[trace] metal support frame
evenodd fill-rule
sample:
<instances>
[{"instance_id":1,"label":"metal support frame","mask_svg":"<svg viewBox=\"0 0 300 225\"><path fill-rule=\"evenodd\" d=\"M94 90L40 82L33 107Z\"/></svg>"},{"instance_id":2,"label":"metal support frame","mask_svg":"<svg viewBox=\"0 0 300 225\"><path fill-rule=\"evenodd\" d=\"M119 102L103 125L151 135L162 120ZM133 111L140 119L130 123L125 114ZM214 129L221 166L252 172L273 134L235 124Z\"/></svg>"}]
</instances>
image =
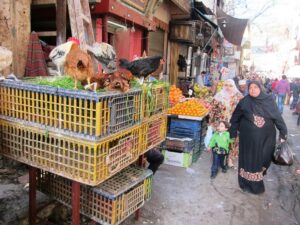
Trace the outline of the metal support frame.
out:
<instances>
[{"instance_id":1,"label":"metal support frame","mask_svg":"<svg viewBox=\"0 0 300 225\"><path fill-rule=\"evenodd\" d=\"M37 190L36 182L37 168L30 166L29 167L29 225L36 225L36 188Z\"/></svg>"},{"instance_id":2,"label":"metal support frame","mask_svg":"<svg viewBox=\"0 0 300 225\"><path fill-rule=\"evenodd\" d=\"M76 181L72 181L72 225L80 225L80 183Z\"/></svg>"},{"instance_id":3,"label":"metal support frame","mask_svg":"<svg viewBox=\"0 0 300 225\"><path fill-rule=\"evenodd\" d=\"M144 167L145 166L144 163L144 155L140 155L142 156L139 156L138 163L137 162L138 166ZM135 220L138 221L140 217L141 211L140 207L139 209L136 210L135 215Z\"/></svg>"},{"instance_id":4,"label":"metal support frame","mask_svg":"<svg viewBox=\"0 0 300 225\"><path fill-rule=\"evenodd\" d=\"M37 168L30 166L29 167L29 225L36 225L37 223L37 216L36 199L37 181L36 179L38 170ZM80 225L80 183L76 181L72 181L72 203L71 201L72 207L72 224L70 225ZM145 166L144 163L144 155L141 155L138 160L138 165L141 166ZM139 221L141 209L138 209L135 213L135 219ZM92 225L97 224L93 221L92 221L88 224Z\"/></svg>"},{"instance_id":5,"label":"metal support frame","mask_svg":"<svg viewBox=\"0 0 300 225\"><path fill-rule=\"evenodd\" d=\"M30 166L29 167L29 225L36 225L37 223L37 215L36 200L37 180L36 182L37 173L38 169L34 167ZM72 225L80 225L80 183L76 181L72 181ZM94 224L93 222L89 224Z\"/></svg>"}]
</instances>

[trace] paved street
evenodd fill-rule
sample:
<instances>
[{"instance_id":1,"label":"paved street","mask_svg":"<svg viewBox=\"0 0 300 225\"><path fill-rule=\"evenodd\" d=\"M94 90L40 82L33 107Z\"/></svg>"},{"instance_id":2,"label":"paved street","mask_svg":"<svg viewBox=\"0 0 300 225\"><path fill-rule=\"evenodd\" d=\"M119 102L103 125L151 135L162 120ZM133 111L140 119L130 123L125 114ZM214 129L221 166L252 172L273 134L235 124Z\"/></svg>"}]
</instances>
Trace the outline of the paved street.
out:
<instances>
[{"instance_id":1,"label":"paved street","mask_svg":"<svg viewBox=\"0 0 300 225\"><path fill-rule=\"evenodd\" d=\"M237 179L237 170L231 169L227 174L219 173L216 179L212 181L210 179L210 169L211 163L210 154L206 152L202 154L200 159L188 170L177 167L162 165L154 177L153 195L150 201L146 202L141 212L141 218L137 223L132 216L122 224L125 225L235 225L300 225L300 175L295 174L296 167L300 167L300 128L296 124L297 116L291 114L290 110L286 109L284 113L284 117L289 129L289 142L299 160L291 167L281 167L276 165L272 165L265 179L266 191L264 194L256 196L251 194L241 192L238 186ZM20 168L16 171L12 170L12 175L7 175L11 179L6 179L4 174L0 177L0 224L20 225L21 224L27 225L26 218L21 221L17 219L26 215L28 208L28 189L23 187L29 179L21 176L26 170ZM46 200L39 194L38 201ZM12 221L2 223L1 221Z\"/></svg>"},{"instance_id":2,"label":"paved street","mask_svg":"<svg viewBox=\"0 0 300 225\"><path fill-rule=\"evenodd\" d=\"M191 169L187 170L176 167L164 165L160 168L154 178L154 186L152 199L146 203L142 210L142 217L139 222L134 222L133 218L125 222L126 225L134 224L139 225L145 224L178 225L268 225L300 225L300 176L295 173L296 166L300 167L299 162L295 163L292 167L281 167L276 165L272 165L265 179L266 193L257 196L250 194L241 192L238 186L237 179L237 170L232 169L226 174L219 173L216 179L212 181L210 179L210 153L204 152L198 162L192 165ZM299 160L300 158L300 128L296 124L297 116L291 114L290 110L286 108L284 113L284 117L289 130L289 142Z\"/></svg>"}]
</instances>

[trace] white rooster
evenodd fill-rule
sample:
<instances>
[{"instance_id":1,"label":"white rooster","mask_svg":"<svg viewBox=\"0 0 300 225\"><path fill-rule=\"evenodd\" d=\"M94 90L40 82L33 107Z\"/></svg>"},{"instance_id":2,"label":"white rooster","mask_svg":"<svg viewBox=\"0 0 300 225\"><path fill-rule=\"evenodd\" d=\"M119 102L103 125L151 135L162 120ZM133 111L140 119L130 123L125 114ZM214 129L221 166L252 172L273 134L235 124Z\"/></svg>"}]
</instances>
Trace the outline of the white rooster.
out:
<instances>
[{"instance_id":1,"label":"white rooster","mask_svg":"<svg viewBox=\"0 0 300 225\"><path fill-rule=\"evenodd\" d=\"M12 51L4 47L0 46L0 72L2 71L11 65L13 58L13 56ZM6 77L1 75L1 72L0 75L0 81L7 79L14 80L14 81L18 81L18 79L14 74L10 74L7 76Z\"/></svg>"},{"instance_id":2,"label":"white rooster","mask_svg":"<svg viewBox=\"0 0 300 225\"><path fill-rule=\"evenodd\" d=\"M0 72L2 71L11 65L13 57L12 52L8 49L4 47L0 46Z\"/></svg>"},{"instance_id":3,"label":"white rooster","mask_svg":"<svg viewBox=\"0 0 300 225\"><path fill-rule=\"evenodd\" d=\"M66 57L70 51L72 46L75 42L71 40L72 41L67 41L67 42L57 46L50 52L49 57L56 66L57 67L58 75L63 75L63 70L66 59Z\"/></svg>"},{"instance_id":4,"label":"white rooster","mask_svg":"<svg viewBox=\"0 0 300 225\"><path fill-rule=\"evenodd\" d=\"M102 66L103 70L105 74L110 74L116 72L117 68L116 63L116 54L114 49L113 46L110 45L104 42L100 43L95 42L92 47L90 46L86 46L88 51L93 54L96 59Z\"/></svg>"}]
</instances>

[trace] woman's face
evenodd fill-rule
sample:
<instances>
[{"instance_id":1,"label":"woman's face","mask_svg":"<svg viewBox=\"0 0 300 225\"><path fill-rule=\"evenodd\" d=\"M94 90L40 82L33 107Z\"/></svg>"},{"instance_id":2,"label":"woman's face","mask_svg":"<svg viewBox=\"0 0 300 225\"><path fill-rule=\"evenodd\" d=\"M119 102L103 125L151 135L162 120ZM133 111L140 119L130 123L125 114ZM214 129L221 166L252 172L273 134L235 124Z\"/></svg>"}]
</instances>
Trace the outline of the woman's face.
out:
<instances>
[{"instance_id":1,"label":"woman's face","mask_svg":"<svg viewBox=\"0 0 300 225\"><path fill-rule=\"evenodd\" d=\"M225 81L224 86L225 91L231 93L233 90L233 86L230 82L226 82Z\"/></svg>"},{"instance_id":2,"label":"woman's face","mask_svg":"<svg viewBox=\"0 0 300 225\"><path fill-rule=\"evenodd\" d=\"M261 91L259 87L255 84L251 84L249 88L249 92L250 96L255 97L259 96Z\"/></svg>"}]
</instances>

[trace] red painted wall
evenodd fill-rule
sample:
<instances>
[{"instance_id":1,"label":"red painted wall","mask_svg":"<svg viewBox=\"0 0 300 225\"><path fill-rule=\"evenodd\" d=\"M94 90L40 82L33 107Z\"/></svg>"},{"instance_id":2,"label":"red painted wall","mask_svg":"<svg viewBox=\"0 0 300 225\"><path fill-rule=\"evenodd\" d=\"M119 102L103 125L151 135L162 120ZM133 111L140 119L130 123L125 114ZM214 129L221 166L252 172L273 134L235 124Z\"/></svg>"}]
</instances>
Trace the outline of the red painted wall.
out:
<instances>
[{"instance_id":1,"label":"red painted wall","mask_svg":"<svg viewBox=\"0 0 300 225\"><path fill-rule=\"evenodd\" d=\"M142 53L142 31L136 29L136 31L131 33L129 28L128 31L124 32L117 32L115 35L115 46L116 52L118 59L123 58L130 60L133 60L134 56L136 56L140 57Z\"/></svg>"},{"instance_id":2,"label":"red painted wall","mask_svg":"<svg viewBox=\"0 0 300 225\"><path fill-rule=\"evenodd\" d=\"M140 57L142 54L142 31L138 30L134 31L136 32L131 33L130 38L130 60L134 60L133 59L135 56Z\"/></svg>"}]
</instances>

